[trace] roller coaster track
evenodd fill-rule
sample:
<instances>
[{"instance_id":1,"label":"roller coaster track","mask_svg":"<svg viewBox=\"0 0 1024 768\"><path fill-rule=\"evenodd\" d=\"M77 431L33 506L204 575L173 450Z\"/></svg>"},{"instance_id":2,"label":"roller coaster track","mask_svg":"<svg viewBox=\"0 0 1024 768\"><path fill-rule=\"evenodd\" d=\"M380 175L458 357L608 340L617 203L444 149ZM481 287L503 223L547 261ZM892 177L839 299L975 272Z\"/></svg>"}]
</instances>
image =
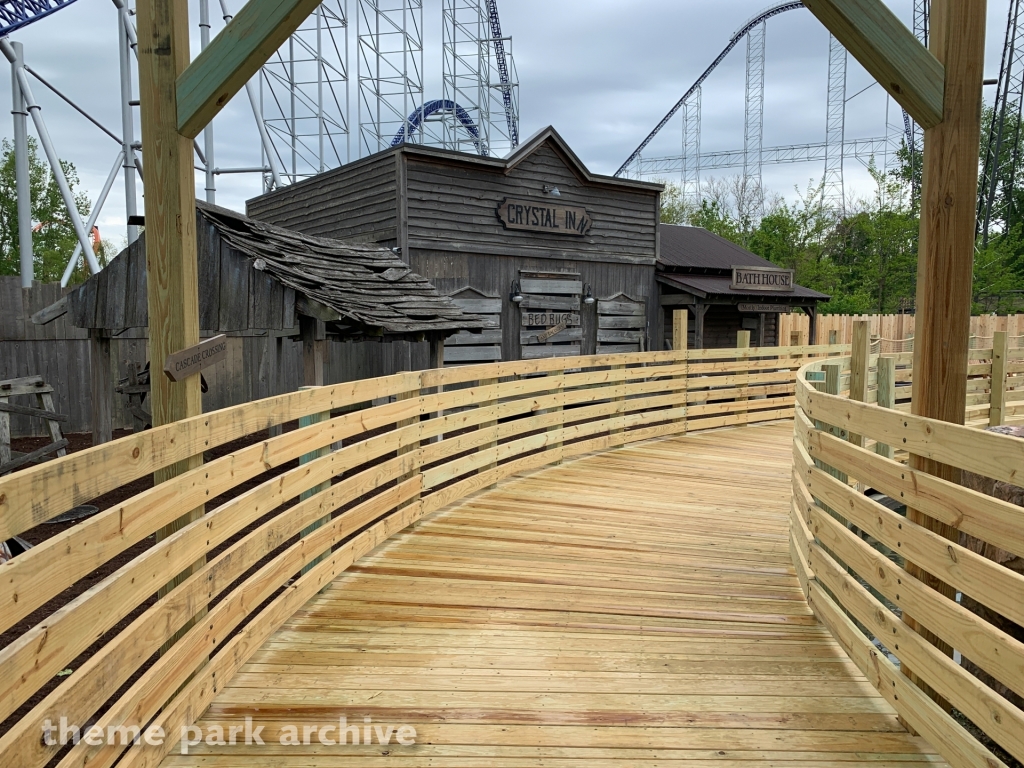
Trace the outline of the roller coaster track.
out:
<instances>
[{"instance_id":1,"label":"roller coaster track","mask_svg":"<svg viewBox=\"0 0 1024 768\"><path fill-rule=\"evenodd\" d=\"M0 37L6 36L13 32L45 17L71 4L75 0L0 0Z\"/></svg>"},{"instance_id":2,"label":"roller coaster track","mask_svg":"<svg viewBox=\"0 0 1024 768\"><path fill-rule=\"evenodd\" d=\"M512 149L519 145L518 122L513 104L512 89L508 64L497 5L497 0L486 0L492 38L502 91L502 97L506 116Z\"/></svg>"},{"instance_id":3,"label":"roller coaster track","mask_svg":"<svg viewBox=\"0 0 1024 768\"><path fill-rule=\"evenodd\" d=\"M616 172L614 176L621 176L635 161L648 145L684 104L690 96L696 92L710 75L739 42L756 26L773 17L789 11L806 7L802 2L786 2L772 7L753 17L736 32L722 51L656 126L644 140L633 152Z\"/></svg>"}]
</instances>

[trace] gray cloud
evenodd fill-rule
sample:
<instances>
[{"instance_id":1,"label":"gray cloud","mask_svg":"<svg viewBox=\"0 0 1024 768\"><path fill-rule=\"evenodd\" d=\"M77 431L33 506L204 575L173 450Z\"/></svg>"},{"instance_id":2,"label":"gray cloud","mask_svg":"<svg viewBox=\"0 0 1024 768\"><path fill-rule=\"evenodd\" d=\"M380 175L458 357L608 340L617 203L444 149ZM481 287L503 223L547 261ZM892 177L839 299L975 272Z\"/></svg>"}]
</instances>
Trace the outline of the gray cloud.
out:
<instances>
[{"instance_id":1,"label":"gray cloud","mask_svg":"<svg viewBox=\"0 0 1024 768\"><path fill-rule=\"evenodd\" d=\"M736 28L768 4L757 0L654 0L627 2L617 0L505 0L499 2L505 34L511 34L521 85L522 134L527 135L548 124L555 125L594 172L612 173L724 46ZM25 44L28 64L79 102L116 133L120 133L117 68L117 15L108 0L79 0L75 4L12 36ZM768 22L764 140L766 145L821 141L824 137L828 35L808 11L796 10ZM77 165L85 190L97 194L117 153L117 145L36 83L35 91L59 154ZM704 86L702 148L707 151L740 147L743 140L744 49L741 43ZM259 143L245 96L233 100L215 122L218 166L251 166L259 163ZM884 133L886 98L877 84L848 103L846 129L847 137L874 137ZM440 96L440 1L425 0L426 98ZM821 163L765 167L765 186L793 198L793 188L822 175ZM245 199L261 192L256 176L220 176L217 202L241 210ZM989 3L986 75L997 75L1006 15L1004 3ZM117 242L124 236L123 186L117 183L100 218L101 234ZM677 116L649 148L647 156L679 154L682 126ZM847 162L847 193L870 195L871 181L859 163ZM870 77L851 60L847 90L850 96L871 82ZM891 0L892 9L909 25L912 0ZM9 77L0 77L0 109L10 104ZM193 54L198 50L197 3L192 0ZM0 135L11 136L10 118L0 122ZM355 0L350 0L350 15L354 18Z\"/></svg>"}]
</instances>

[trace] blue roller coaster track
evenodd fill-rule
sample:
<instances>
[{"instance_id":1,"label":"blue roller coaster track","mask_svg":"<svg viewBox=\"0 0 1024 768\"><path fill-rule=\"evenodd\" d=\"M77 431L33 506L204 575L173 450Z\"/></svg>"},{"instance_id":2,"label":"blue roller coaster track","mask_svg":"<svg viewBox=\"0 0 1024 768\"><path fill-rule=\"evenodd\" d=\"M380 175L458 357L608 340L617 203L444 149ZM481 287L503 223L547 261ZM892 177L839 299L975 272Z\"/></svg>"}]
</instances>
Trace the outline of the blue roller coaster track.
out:
<instances>
[{"instance_id":1,"label":"blue roller coaster track","mask_svg":"<svg viewBox=\"0 0 1024 768\"><path fill-rule=\"evenodd\" d=\"M482 139L478 128L464 108L450 100L433 100L416 109L408 118L406 123L398 132L391 142L391 146L398 146L406 141L406 128L411 133L418 129L424 120L432 114L440 112L452 112L472 137L478 151L482 156L487 156L488 150Z\"/></svg>"},{"instance_id":2,"label":"blue roller coaster track","mask_svg":"<svg viewBox=\"0 0 1024 768\"><path fill-rule=\"evenodd\" d=\"M684 104L701 86L704 82L736 45L756 26L773 17L792 10L806 8L802 2L787 2L772 7L757 15L751 19L736 32L722 51L678 101L637 148L633 152L616 172L614 176L621 176L626 170L638 157L659 132L665 126Z\"/></svg>"},{"instance_id":3,"label":"blue roller coaster track","mask_svg":"<svg viewBox=\"0 0 1024 768\"><path fill-rule=\"evenodd\" d=\"M74 0L0 0L0 37L6 36L13 32L45 17L71 4Z\"/></svg>"}]
</instances>

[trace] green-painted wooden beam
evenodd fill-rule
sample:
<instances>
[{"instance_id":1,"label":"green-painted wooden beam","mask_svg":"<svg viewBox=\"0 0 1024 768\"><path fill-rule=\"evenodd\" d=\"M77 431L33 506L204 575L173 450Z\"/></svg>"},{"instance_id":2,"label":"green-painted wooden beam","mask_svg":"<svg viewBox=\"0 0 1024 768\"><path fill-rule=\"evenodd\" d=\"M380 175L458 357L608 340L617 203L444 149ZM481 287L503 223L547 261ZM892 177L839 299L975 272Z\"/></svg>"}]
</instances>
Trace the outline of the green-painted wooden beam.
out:
<instances>
[{"instance_id":1,"label":"green-painted wooden beam","mask_svg":"<svg viewBox=\"0 0 1024 768\"><path fill-rule=\"evenodd\" d=\"M921 126L930 129L942 121L945 75L943 66L896 17L881 0L804 0L805 5L866 69Z\"/></svg>"},{"instance_id":2,"label":"green-painted wooden beam","mask_svg":"<svg viewBox=\"0 0 1024 768\"><path fill-rule=\"evenodd\" d=\"M266 62L270 57L316 8L320 0L248 0L241 10L181 74L176 80L177 122L179 134L194 139L224 106Z\"/></svg>"}]
</instances>

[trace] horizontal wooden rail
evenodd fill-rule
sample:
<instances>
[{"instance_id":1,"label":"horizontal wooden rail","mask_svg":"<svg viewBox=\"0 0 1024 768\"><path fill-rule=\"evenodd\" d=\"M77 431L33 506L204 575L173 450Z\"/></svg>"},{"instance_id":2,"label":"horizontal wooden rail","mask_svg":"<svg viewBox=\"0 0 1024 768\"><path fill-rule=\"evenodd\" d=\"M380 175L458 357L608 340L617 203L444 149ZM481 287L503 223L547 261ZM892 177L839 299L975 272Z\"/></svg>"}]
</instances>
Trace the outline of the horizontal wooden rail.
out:
<instances>
[{"instance_id":1,"label":"horizontal wooden rail","mask_svg":"<svg viewBox=\"0 0 1024 768\"><path fill-rule=\"evenodd\" d=\"M1024 697L1024 644L970 609L910 575L903 565L909 561L992 612L1024 625L1024 576L979 553L995 548L1024 557L1024 508L910 468L902 458L914 453L988 478L1016 485L1024 484L1024 440L978 429L989 425L989 404L994 390L1015 401L1018 383L1007 371L993 378L993 350L971 350L965 426L912 416L908 402L887 408L874 403L893 401L876 393L861 402L850 400L840 386L825 386L826 367L838 361L818 359L804 366L797 376L790 552L803 590L816 614L908 724L928 739L952 766L1004 766L991 748L996 744L1019 760L1024 760L1024 711L1003 696L996 684ZM992 685L974 675L904 622L904 613L986 673ZM961 539L950 541L891 508L902 504L958 530ZM981 741L931 698L934 693L956 708L985 735ZM893 356L895 382L913 382L910 360L904 355ZM901 674L893 659L913 670L915 679ZM913 387L891 386L893 391L909 398ZM851 433L868 438L863 446L847 439ZM1001 414L1010 421L1018 417L1009 406ZM878 493L888 496L896 505L876 501ZM896 451L871 449L871 442ZM848 359L838 365L848 370Z\"/></svg>"},{"instance_id":2,"label":"horizontal wooden rail","mask_svg":"<svg viewBox=\"0 0 1024 768\"><path fill-rule=\"evenodd\" d=\"M0 478L0 538L11 537L193 455L215 452L204 465L109 505L97 514L50 537L0 567L0 632L30 619L31 625L0 650L0 721L18 715L0 739L0 763L13 768L39 768L59 752L42 731L47 721L115 728L156 725L173 735L200 716L215 694L276 629L316 593L359 558L421 517L519 472L646 439L793 417L798 369L810 358L838 359L849 347L804 346L787 348L680 351L523 361L428 370L308 389L215 412L143 432ZM59 766L155 765L174 744L171 738L163 747L91 746L83 741L63 752ZM151 534L200 504L207 508L205 516L156 543ZM198 561L193 573L162 595L161 588ZM135 556L115 569L111 563L130 549Z\"/></svg>"}]
</instances>

